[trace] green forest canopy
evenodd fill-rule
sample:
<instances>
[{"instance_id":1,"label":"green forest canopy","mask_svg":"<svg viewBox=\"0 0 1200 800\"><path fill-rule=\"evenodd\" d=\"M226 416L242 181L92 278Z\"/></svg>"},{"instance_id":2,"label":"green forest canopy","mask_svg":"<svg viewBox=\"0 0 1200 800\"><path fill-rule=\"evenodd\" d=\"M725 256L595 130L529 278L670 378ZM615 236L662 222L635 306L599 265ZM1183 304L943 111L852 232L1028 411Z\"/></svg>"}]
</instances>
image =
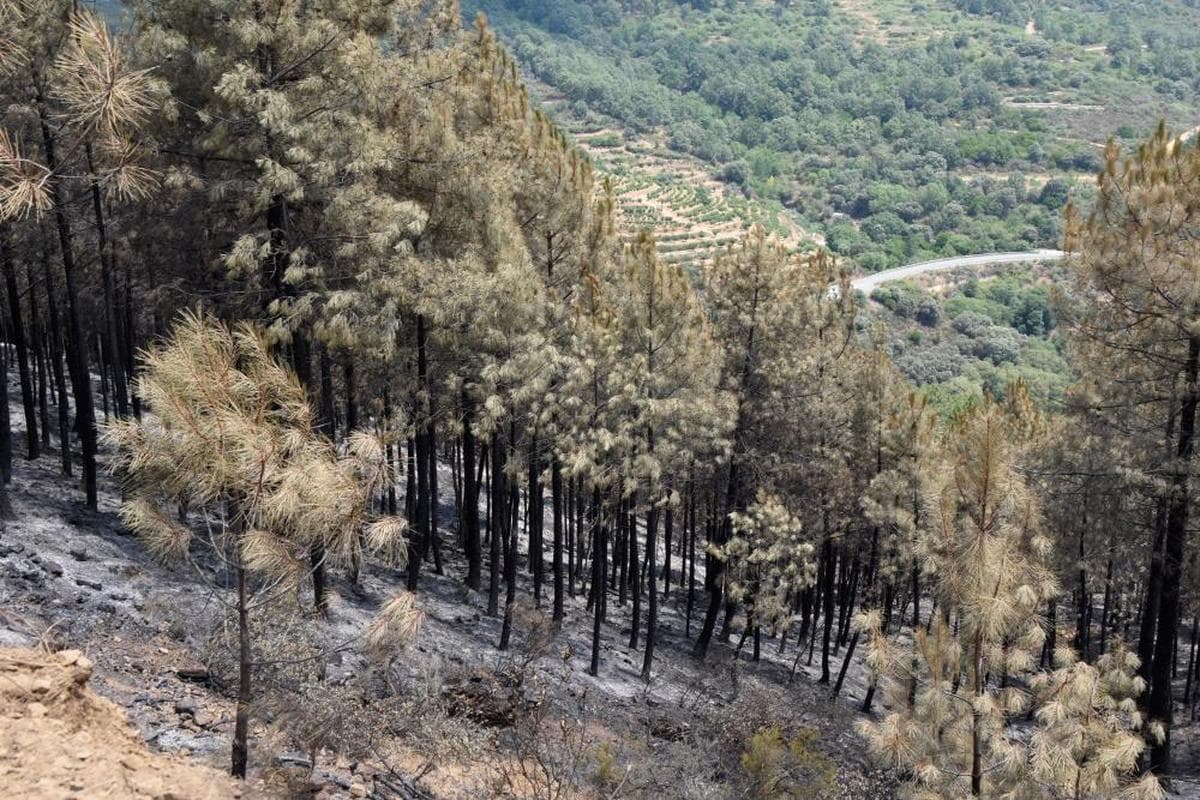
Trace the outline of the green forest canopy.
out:
<instances>
[{"instance_id":1,"label":"green forest canopy","mask_svg":"<svg viewBox=\"0 0 1200 800\"><path fill-rule=\"evenodd\" d=\"M765 198L780 200L809 226L824 231L831 249L870 271L927 257L1058 245L1062 208L1072 192L1090 193L1104 140L1114 135L1128 142L1145 135L1160 116L1181 131L1200 120L1197 84L1200 49L1200 12L1192 1L1075 0L1049 5L993 0L739 2L735 0L469 0L464 12L485 11L525 68L567 97L571 115L584 123L615 120L635 135L664 131L672 148L703 158L716 174Z\"/></svg>"}]
</instances>

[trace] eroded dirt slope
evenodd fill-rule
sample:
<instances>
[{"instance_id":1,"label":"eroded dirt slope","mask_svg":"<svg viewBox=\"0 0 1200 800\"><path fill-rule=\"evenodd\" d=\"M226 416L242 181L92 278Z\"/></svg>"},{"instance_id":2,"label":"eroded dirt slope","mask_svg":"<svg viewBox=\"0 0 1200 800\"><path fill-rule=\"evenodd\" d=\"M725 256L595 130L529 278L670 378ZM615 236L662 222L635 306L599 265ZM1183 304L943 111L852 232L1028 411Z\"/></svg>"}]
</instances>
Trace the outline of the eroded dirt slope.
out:
<instances>
[{"instance_id":1,"label":"eroded dirt slope","mask_svg":"<svg viewBox=\"0 0 1200 800\"><path fill-rule=\"evenodd\" d=\"M220 772L176 756L151 752L131 727L122 709L95 694L88 685L93 663L76 649L50 653L30 649L0 648L0 782L6 798L24 798L108 800L118 798L155 798L159 800L212 800L242 796L242 790Z\"/></svg>"}]
</instances>

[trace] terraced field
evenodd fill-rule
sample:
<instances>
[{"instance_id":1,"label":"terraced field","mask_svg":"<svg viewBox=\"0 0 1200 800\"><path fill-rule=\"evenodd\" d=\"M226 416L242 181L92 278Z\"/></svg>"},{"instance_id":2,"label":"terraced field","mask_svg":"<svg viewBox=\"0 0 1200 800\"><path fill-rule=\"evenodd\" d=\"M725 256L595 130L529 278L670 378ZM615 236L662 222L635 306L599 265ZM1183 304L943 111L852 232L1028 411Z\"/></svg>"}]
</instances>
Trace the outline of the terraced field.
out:
<instances>
[{"instance_id":1,"label":"terraced field","mask_svg":"<svg viewBox=\"0 0 1200 800\"><path fill-rule=\"evenodd\" d=\"M709 261L718 250L736 242L752 224L760 224L790 247L799 249L822 243L820 237L806 233L789 213L778 205L745 198L737 188L712 178L701 164L668 152L654 142L638 139L630 141L614 131L576 132L575 139L579 146L590 155L600 170L612 180L628 236L633 238L639 230L650 229L655 232L661 254L667 261L701 263Z\"/></svg>"},{"instance_id":2,"label":"terraced field","mask_svg":"<svg viewBox=\"0 0 1200 800\"><path fill-rule=\"evenodd\" d=\"M535 82L534 92L541 104L592 160L598 170L612 181L626 238L631 241L642 229L654 231L661 256L668 262L703 266L721 249L738 241L749 226L760 224L791 248L804 249L825 244L822 236L804 230L793 215L778 204L745 197L739 188L714 178L701 161L669 150L666 142L647 137L632 137L618 130L589 128L572 119L566 102L552 90Z\"/></svg>"}]
</instances>

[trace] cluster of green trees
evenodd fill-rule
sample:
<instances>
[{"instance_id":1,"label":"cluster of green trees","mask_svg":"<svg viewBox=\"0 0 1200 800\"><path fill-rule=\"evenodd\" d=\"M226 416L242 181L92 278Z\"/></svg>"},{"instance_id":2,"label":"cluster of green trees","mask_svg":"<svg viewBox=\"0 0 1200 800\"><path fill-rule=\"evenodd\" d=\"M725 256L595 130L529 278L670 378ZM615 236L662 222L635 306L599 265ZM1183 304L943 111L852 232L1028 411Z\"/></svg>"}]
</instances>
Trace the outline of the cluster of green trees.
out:
<instances>
[{"instance_id":1,"label":"cluster of green trees","mask_svg":"<svg viewBox=\"0 0 1200 800\"><path fill-rule=\"evenodd\" d=\"M1022 3L1011 0L954 0L953 6L969 14L988 16L1015 25L1023 25L1032 20L1036 29L1051 42L1066 42L1088 46L1102 45L1109 66L1120 73L1140 76L1154 81L1156 91L1167 97L1183 99L1194 92L1198 66L1196 48L1200 41L1191 16L1197 7L1195 0L1150 4L1142 0L1087 0L1054 6Z\"/></svg>"},{"instance_id":2,"label":"cluster of green trees","mask_svg":"<svg viewBox=\"0 0 1200 800\"><path fill-rule=\"evenodd\" d=\"M901 8L901 15L919 16L909 24L943 31L942 35L881 42L857 29L863 22L832 3L542 2L535 0L479 0L471 6L488 12L521 64L570 98L576 117L595 112L637 131L665 130L672 147L713 163L715 173L786 205L810 225L825 228L831 249L869 271L941 255L1055 246L1068 184L1060 176L1047 187L1027 187L1023 179L988 178L986 172L1092 174L1100 167L1099 150L1087 140L1102 141L1111 129L1051 116L1044 109L1009 106L1008 96L1102 105L1114 96L1131 97L1150 114L1195 98L1194 72L1158 71L1157 58L1137 56L1137 66L1081 51L1062 30L1089 25L1100 43L1141 36L1160 52L1195 52L1186 41L1198 27L1196 11L1172 6L1169 25L1143 2L1118 3L1103 13L1082 2L1035 10L1057 33L1033 37L1023 33L1029 10L1011 13L976 2L962 15L948 2ZM983 23L975 11L1020 24ZM1147 90L1147 74L1161 77Z\"/></svg>"},{"instance_id":3,"label":"cluster of green trees","mask_svg":"<svg viewBox=\"0 0 1200 800\"><path fill-rule=\"evenodd\" d=\"M950 408L986 393L1001 398L1012 383L1021 382L1039 403L1060 404L1073 379L1073 369L1067 357L1067 342L1059 328L1054 298L1048 278L1064 282L1068 276L1063 270L1013 270L991 278L970 277L941 292L931 292L908 280L877 287L870 298L886 310L874 318L883 325L889 354L904 376L916 386L926 388L940 408ZM870 329L871 323L864 318L861 328Z\"/></svg>"},{"instance_id":4,"label":"cluster of green trees","mask_svg":"<svg viewBox=\"0 0 1200 800\"><path fill-rule=\"evenodd\" d=\"M97 505L98 417L106 415L127 495L124 518L165 558L207 547L235 567L240 673L232 769L245 774L256 662L250 614L264 602L296 602L276 586L309 586L318 626L334 589L357 582L363 570L405 567L407 588L419 593L424 569L455 573L503 620L498 648L512 647L517 594L526 590L562 624L569 596L585 597L592 634L589 672L600 673L611 603L630 607L629 646L643 648L643 677L653 678L661 601L679 592L697 658L737 631L757 659L765 636L821 662L821 681L839 694L864 632L875 686L899 699L869 735L922 796L1159 797L1157 781L1136 774L1147 730L1156 772L1168 772L1178 670L1193 698L1196 643L1178 636L1193 581L1185 573L1200 359L1193 266L1200 152L1161 132L1127 161L1110 148L1094 214L1070 217L1077 296L1063 311L1083 378L1064 414L1042 414L1022 386L941 415L855 327L856 305L843 265L827 252L791 254L757 227L702 270L664 262L649 231L623 245L610 191L546 116L532 108L516 68L483 21L464 32L456 4L414 0L230 5L219 0L134 1L128 38L119 39L69 0L0 1L4 108L0 133L0 262L5 282L3 369L16 358L28 459L58 448L65 474L83 464L84 503ZM1006 299L1000 283L975 286L954 322L994 360L1004 361L992 311L1029 330L1062 324L1031 289ZM396 598L371 636L384 649L410 624L411 599ZM0 466L12 473L13 425L0 417ZM1013 733L1030 709L1039 723L1032 739ZM1117 642L1136 636L1137 658Z\"/></svg>"}]
</instances>

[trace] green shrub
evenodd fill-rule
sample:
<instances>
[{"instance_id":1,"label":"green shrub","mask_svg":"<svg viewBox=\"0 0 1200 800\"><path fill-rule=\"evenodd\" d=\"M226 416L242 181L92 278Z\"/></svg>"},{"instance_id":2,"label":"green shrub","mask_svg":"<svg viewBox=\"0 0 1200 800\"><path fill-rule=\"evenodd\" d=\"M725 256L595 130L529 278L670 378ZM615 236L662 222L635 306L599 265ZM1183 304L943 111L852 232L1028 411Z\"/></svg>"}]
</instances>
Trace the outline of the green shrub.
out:
<instances>
[{"instance_id":1,"label":"green shrub","mask_svg":"<svg viewBox=\"0 0 1200 800\"><path fill-rule=\"evenodd\" d=\"M836 770L831 760L816 747L818 732L807 727L786 741L779 727L769 726L758 730L750 739L741 757L741 765L750 783L747 796L764 800L779 798L803 798L818 800L832 796Z\"/></svg>"}]
</instances>

